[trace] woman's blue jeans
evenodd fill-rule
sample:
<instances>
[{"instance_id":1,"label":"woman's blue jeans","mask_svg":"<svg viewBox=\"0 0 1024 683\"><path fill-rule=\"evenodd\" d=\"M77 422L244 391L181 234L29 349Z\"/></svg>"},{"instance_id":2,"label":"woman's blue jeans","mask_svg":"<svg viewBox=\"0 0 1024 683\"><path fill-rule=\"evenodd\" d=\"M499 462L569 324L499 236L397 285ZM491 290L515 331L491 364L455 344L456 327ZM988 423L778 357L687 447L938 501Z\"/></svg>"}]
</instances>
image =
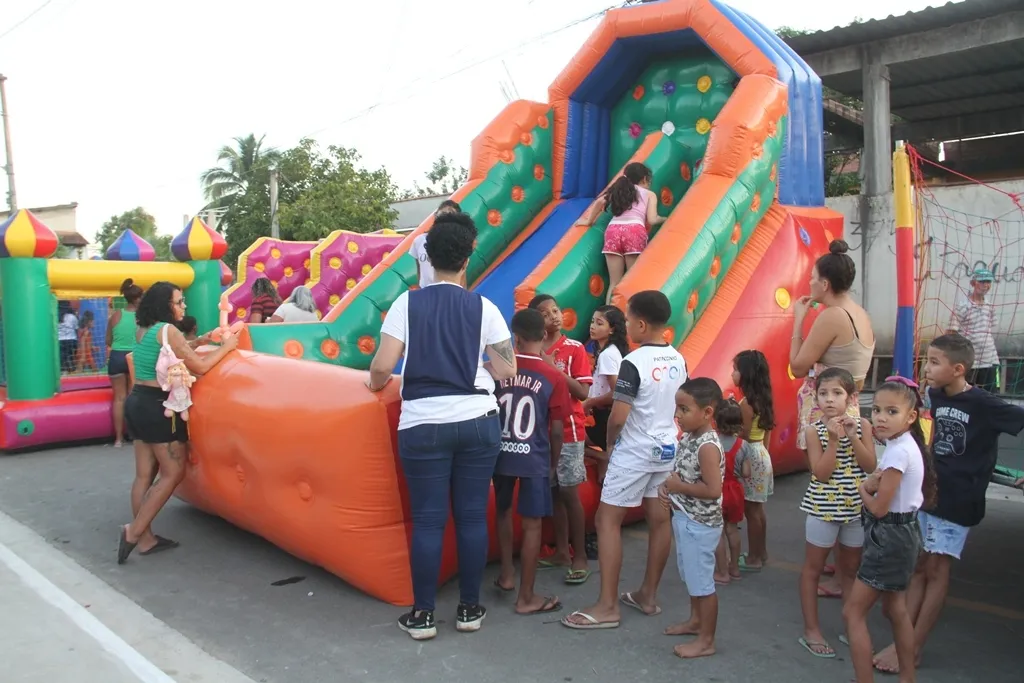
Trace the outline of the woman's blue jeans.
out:
<instances>
[{"instance_id":1,"label":"woman's blue jeans","mask_svg":"<svg viewBox=\"0 0 1024 683\"><path fill-rule=\"evenodd\" d=\"M450 509L455 521L461 603L478 605L483 572L487 561L488 541L487 510L491 484L500 444L500 422L496 411L486 416L457 423L421 425L398 431L399 453L408 486L413 526L410 557L414 596L414 609L434 611L444 536Z\"/></svg>"}]
</instances>

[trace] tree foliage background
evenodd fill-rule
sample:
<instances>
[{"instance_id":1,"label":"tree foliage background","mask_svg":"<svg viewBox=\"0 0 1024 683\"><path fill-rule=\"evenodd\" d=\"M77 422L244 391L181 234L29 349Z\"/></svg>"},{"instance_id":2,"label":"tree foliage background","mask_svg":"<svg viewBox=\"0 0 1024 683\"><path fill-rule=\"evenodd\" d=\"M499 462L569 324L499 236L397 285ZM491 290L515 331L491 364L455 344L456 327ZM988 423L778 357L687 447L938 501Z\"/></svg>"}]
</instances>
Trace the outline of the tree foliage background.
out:
<instances>
[{"instance_id":1,"label":"tree foliage background","mask_svg":"<svg viewBox=\"0 0 1024 683\"><path fill-rule=\"evenodd\" d=\"M456 165L453 159L442 156L433 162L431 169L424 175L429 183L425 186L420 186L418 182L413 182L413 188L403 191L401 199L409 199L419 197L439 195L451 195L468 180L468 170L464 167Z\"/></svg>"},{"instance_id":2,"label":"tree foliage background","mask_svg":"<svg viewBox=\"0 0 1024 683\"><path fill-rule=\"evenodd\" d=\"M149 214L140 206L116 216L113 216L100 227L96 234L96 242L100 244L101 254L105 254L107 249L126 229L130 229L152 245L156 253L156 261L172 261L172 256L170 247L172 236L158 234L155 218Z\"/></svg>"},{"instance_id":3,"label":"tree foliage background","mask_svg":"<svg viewBox=\"0 0 1024 683\"><path fill-rule=\"evenodd\" d=\"M206 171L201 178L209 200L226 209L219 226L230 246L225 260L232 268L236 265L238 255L260 237L270 235L270 174L272 166L278 169L278 217L281 239L317 241L339 228L364 233L390 227L397 214L390 206L397 199L397 189L385 169L368 170L359 165L361 158L355 149L336 146L321 149L313 139L303 139L296 147L283 151L260 148L258 155L241 148L251 141L263 142L251 135L234 140L239 147L237 154L221 151L219 157L227 174L215 174L216 168ZM243 160L247 165L234 163L235 159Z\"/></svg>"}]
</instances>

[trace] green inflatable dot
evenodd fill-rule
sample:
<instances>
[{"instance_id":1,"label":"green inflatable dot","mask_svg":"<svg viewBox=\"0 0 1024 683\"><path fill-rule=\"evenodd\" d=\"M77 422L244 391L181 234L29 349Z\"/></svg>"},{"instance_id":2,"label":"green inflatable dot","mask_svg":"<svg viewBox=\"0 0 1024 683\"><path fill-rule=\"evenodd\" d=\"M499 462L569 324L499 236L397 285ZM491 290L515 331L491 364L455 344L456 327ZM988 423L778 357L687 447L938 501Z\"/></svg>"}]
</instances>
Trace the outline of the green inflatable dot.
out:
<instances>
[{"instance_id":1,"label":"green inflatable dot","mask_svg":"<svg viewBox=\"0 0 1024 683\"><path fill-rule=\"evenodd\" d=\"M19 421L16 428L18 434L25 437L30 436L33 434L35 426L33 421L28 419Z\"/></svg>"}]
</instances>

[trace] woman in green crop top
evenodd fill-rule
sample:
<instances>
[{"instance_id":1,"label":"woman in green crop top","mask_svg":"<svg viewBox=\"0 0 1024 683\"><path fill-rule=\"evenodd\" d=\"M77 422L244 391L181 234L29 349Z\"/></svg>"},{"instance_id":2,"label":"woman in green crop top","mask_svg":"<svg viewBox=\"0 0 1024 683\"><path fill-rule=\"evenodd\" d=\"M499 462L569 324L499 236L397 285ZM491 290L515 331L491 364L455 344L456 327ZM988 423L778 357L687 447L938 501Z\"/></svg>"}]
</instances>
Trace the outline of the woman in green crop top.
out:
<instances>
[{"instance_id":1,"label":"woman in green crop top","mask_svg":"<svg viewBox=\"0 0 1024 683\"><path fill-rule=\"evenodd\" d=\"M113 392L113 420L115 432L115 447L122 447L124 439L124 405L128 391L128 370L127 355L134 349L136 325L135 317L138 304L144 291L129 278L122 283L120 291L126 302L124 309L114 311L108 319L106 334L106 344L109 350L108 371Z\"/></svg>"},{"instance_id":2,"label":"woman in green crop top","mask_svg":"<svg viewBox=\"0 0 1024 683\"><path fill-rule=\"evenodd\" d=\"M168 343L175 355L183 361L190 372L196 375L205 374L237 346L238 336L233 336L215 351L200 357L175 325L184 317L186 305L181 289L168 282L156 282L140 299L135 312L136 328L133 350L135 383L124 404L124 415L128 430L134 440L136 475L131 498L134 520L121 528L118 549L118 563L123 564L137 545L143 555L178 546L176 542L156 536L150 531L150 525L184 477L188 436L184 421L177 415L165 416L164 402L169 395L159 387L156 377L156 366L165 329Z\"/></svg>"}]
</instances>

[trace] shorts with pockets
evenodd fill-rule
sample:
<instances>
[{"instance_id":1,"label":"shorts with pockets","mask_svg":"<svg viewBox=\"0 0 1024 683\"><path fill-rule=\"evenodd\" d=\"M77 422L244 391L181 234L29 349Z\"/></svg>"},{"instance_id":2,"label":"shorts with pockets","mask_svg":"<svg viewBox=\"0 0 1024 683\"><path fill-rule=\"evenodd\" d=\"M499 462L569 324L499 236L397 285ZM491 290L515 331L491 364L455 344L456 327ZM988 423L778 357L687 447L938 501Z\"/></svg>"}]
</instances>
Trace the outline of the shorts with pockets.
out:
<instances>
[{"instance_id":1,"label":"shorts with pockets","mask_svg":"<svg viewBox=\"0 0 1024 683\"><path fill-rule=\"evenodd\" d=\"M126 399L124 413L128 432L134 440L149 444L161 444L175 442L188 442L187 424L179 415L174 414L170 417L165 416L163 403L169 395L157 387L136 384Z\"/></svg>"},{"instance_id":2,"label":"shorts with pockets","mask_svg":"<svg viewBox=\"0 0 1024 683\"><path fill-rule=\"evenodd\" d=\"M715 568L715 555L722 533L722 527L712 527L696 522L684 512L672 510L672 526L676 549L677 567L691 597L706 597L715 594L714 572Z\"/></svg>"},{"instance_id":3,"label":"shorts with pockets","mask_svg":"<svg viewBox=\"0 0 1024 683\"><path fill-rule=\"evenodd\" d=\"M900 592L906 590L913 574L922 548L922 541L917 512L901 513L890 513L879 519L864 509L863 514L863 525L865 538L860 566L857 575L858 580L881 592Z\"/></svg>"},{"instance_id":4,"label":"shorts with pockets","mask_svg":"<svg viewBox=\"0 0 1024 683\"><path fill-rule=\"evenodd\" d=\"M601 494L601 502L606 504L624 508L639 507L645 498L658 498L658 488L668 479L670 472L649 472L634 470L622 467L613 460L609 464Z\"/></svg>"},{"instance_id":5,"label":"shorts with pockets","mask_svg":"<svg viewBox=\"0 0 1024 683\"><path fill-rule=\"evenodd\" d=\"M521 517L540 518L547 517L553 515L553 502L550 481L549 477L518 477L506 475L494 474L493 479L496 507L499 514L511 509L517 481L519 485L517 511Z\"/></svg>"},{"instance_id":6,"label":"shorts with pockets","mask_svg":"<svg viewBox=\"0 0 1024 683\"><path fill-rule=\"evenodd\" d=\"M645 225L639 224L612 224L608 225L605 231L602 253L606 254L627 255L636 255L642 253L648 242L648 233Z\"/></svg>"},{"instance_id":7,"label":"shorts with pockets","mask_svg":"<svg viewBox=\"0 0 1024 683\"><path fill-rule=\"evenodd\" d=\"M846 522L829 522L808 514L805 526L805 537L807 542L819 548L832 548L838 540L840 545L850 548L861 548L864 543L864 528L860 518Z\"/></svg>"},{"instance_id":8,"label":"shorts with pockets","mask_svg":"<svg viewBox=\"0 0 1024 683\"><path fill-rule=\"evenodd\" d=\"M108 375L113 376L126 375L129 371L127 359L128 351L111 350L108 362Z\"/></svg>"},{"instance_id":9,"label":"shorts with pockets","mask_svg":"<svg viewBox=\"0 0 1024 683\"><path fill-rule=\"evenodd\" d=\"M567 487L577 486L583 483L587 476L584 458L585 454L585 442L575 442L563 443L556 469L556 480L552 482L552 485Z\"/></svg>"},{"instance_id":10,"label":"shorts with pockets","mask_svg":"<svg viewBox=\"0 0 1024 683\"><path fill-rule=\"evenodd\" d=\"M921 532L923 539L923 547L925 552L938 555L947 555L959 560L967 539L969 527L962 526L925 512L921 510L918 517Z\"/></svg>"}]
</instances>

